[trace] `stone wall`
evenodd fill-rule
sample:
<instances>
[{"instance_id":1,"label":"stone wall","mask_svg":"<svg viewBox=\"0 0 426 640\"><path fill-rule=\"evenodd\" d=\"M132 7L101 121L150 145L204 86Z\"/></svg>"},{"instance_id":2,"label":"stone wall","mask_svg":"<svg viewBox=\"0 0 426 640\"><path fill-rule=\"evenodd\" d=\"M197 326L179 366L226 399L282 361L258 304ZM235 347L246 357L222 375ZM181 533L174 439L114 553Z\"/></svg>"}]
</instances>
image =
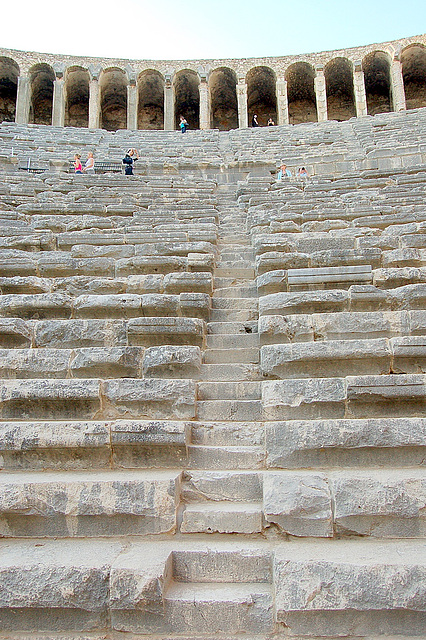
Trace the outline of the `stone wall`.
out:
<instances>
[{"instance_id":1,"label":"stone wall","mask_svg":"<svg viewBox=\"0 0 426 640\"><path fill-rule=\"evenodd\" d=\"M351 117L426 106L426 35L421 35L395 41L348 49L276 58L176 61L146 61L92 58L16 51L0 49L0 117L18 122L103 128L108 130L125 129L175 129L180 114L185 115L193 128L212 128L229 129L248 126L255 111L262 126L270 117L278 124L324 121L330 118L345 120Z\"/></svg>"}]
</instances>

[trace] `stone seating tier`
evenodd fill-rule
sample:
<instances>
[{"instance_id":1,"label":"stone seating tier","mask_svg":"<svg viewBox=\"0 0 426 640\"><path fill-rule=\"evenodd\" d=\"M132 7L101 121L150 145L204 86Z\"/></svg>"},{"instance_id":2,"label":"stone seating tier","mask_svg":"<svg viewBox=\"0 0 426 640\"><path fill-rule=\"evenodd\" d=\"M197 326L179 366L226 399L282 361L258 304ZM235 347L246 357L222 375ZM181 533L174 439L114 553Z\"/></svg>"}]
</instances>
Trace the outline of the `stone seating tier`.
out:
<instances>
[{"instance_id":1,"label":"stone seating tier","mask_svg":"<svg viewBox=\"0 0 426 640\"><path fill-rule=\"evenodd\" d=\"M195 640L249 636L261 640L334 640L412 640L423 637L426 619L424 538L426 489L424 474L426 417L425 282L426 110L346 121L226 132L116 132L0 124L0 583L0 640L135 640L142 637ZM137 147L144 158L136 164L137 175L74 175L60 171L77 152L95 151L96 160L119 162L127 147ZM311 178L275 181L275 169L284 159L292 170L307 165ZM17 170L16 153L22 165L41 163L48 171L38 174Z\"/></svg>"}]
</instances>

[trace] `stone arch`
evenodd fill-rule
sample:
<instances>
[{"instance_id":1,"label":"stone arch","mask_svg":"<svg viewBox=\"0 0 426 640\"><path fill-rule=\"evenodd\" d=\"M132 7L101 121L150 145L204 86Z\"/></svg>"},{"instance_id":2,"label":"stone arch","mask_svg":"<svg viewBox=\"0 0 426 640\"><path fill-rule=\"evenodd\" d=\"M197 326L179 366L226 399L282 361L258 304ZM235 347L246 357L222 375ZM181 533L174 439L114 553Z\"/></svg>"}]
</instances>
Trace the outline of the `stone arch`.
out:
<instances>
[{"instance_id":1,"label":"stone arch","mask_svg":"<svg viewBox=\"0 0 426 640\"><path fill-rule=\"evenodd\" d=\"M35 124L52 125L53 94L55 74L51 66L41 63L33 66L30 70L29 75L30 79L31 95L29 118L29 124Z\"/></svg>"},{"instance_id":2,"label":"stone arch","mask_svg":"<svg viewBox=\"0 0 426 640\"><path fill-rule=\"evenodd\" d=\"M269 118L271 118L277 123L276 75L271 68L262 66L253 68L248 72L246 77L247 91L247 103L249 126L255 113L258 117L258 121L261 126L266 126Z\"/></svg>"},{"instance_id":3,"label":"stone arch","mask_svg":"<svg viewBox=\"0 0 426 640\"><path fill-rule=\"evenodd\" d=\"M100 127L109 131L114 131L127 128L127 77L124 71L118 68L108 68L102 72L99 83L100 85Z\"/></svg>"},{"instance_id":4,"label":"stone arch","mask_svg":"<svg viewBox=\"0 0 426 640\"><path fill-rule=\"evenodd\" d=\"M179 123L179 116L183 115L188 122L190 129L199 129L200 115L199 83L200 81L198 74L191 70L183 70L178 72L174 80L175 112L175 126L178 127Z\"/></svg>"},{"instance_id":5,"label":"stone arch","mask_svg":"<svg viewBox=\"0 0 426 640\"><path fill-rule=\"evenodd\" d=\"M138 82L138 121L137 125L138 129L149 130L159 130L164 129L164 77L156 70L149 69L144 71L139 75Z\"/></svg>"},{"instance_id":6,"label":"stone arch","mask_svg":"<svg viewBox=\"0 0 426 640\"><path fill-rule=\"evenodd\" d=\"M4 121L13 122L15 119L18 78L20 73L19 65L12 59L5 57L0 57L0 122Z\"/></svg>"},{"instance_id":7,"label":"stone arch","mask_svg":"<svg viewBox=\"0 0 426 640\"><path fill-rule=\"evenodd\" d=\"M422 107L426 107L426 46L419 44L414 44L409 46L402 52L401 57L405 94L406 104L406 109L413 109Z\"/></svg>"},{"instance_id":8,"label":"stone arch","mask_svg":"<svg viewBox=\"0 0 426 640\"><path fill-rule=\"evenodd\" d=\"M343 57L339 57L331 60L325 67L324 72L326 84L327 104L328 120L344 121L356 116L356 110L354 93L353 74L353 67L349 60Z\"/></svg>"},{"instance_id":9,"label":"stone arch","mask_svg":"<svg viewBox=\"0 0 426 640\"><path fill-rule=\"evenodd\" d=\"M298 62L291 65L287 70L285 76L287 83L289 119L290 124L298 124L308 122L317 122L318 118L317 114L316 97L314 85L315 71L311 64L304 62Z\"/></svg>"},{"instance_id":10,"label":"stone arch","mask_svg":"<svg viewBox=\"0 0 426 640\"><path fill-rule=\"evenodd\" d=\"M65 126L80 127L88 127L89 121L89 85L90 79L88 71L81 67L75 66L69 68L66 73L65 90L66 97L65 108Z\"/></svg>"},{"instance_id":11,"label":"stone arch","mask_svg":"<svg viewBox=\"0 0 426 640\"><path fill-rule=\"evenodd\" d=\"M235 72L229 68L221 67L213 71L210 76L209 81L211 127L221 130L227 131L238 128L238 106L236 89L237 79Z\"/></svg>"},{"instance_id":12,"label":"stone arch","mask_svg":"<svg viewBox=\"0 0 426 640\"><path fill-rule=\"evenodd\" d=\"M390 60L388 55L381 51L375 51L365 57L362 64L364 74L367 105L367 114L373 115L392 111L391 89L390 68Z\"/></svg>"}]
</instances>

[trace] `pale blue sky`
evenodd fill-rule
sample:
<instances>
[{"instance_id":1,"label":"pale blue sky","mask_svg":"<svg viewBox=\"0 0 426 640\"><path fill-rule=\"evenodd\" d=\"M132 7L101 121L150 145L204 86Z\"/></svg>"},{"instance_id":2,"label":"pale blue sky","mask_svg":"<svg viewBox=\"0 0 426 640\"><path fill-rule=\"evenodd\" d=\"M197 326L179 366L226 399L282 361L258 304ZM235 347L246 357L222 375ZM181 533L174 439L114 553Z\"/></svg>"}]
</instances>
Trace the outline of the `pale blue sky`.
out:
<instances>
[{"instance_id":1,"label":"pale blue sky","mask_svg":"<svg viewBox=\"0 0 426 640\"><path fill-rule=\"evenodd\" d=\"M181 2L166 0L68 0L19 0L17 4L10 2L0 10L2 28L1 47L64 54L145 59L180 59L262 57L314 52L356 46L421 34L426 31L426 0L351 0L312 0L263 2L252 0L188 0Z\"/></svg>"}]
</instances>

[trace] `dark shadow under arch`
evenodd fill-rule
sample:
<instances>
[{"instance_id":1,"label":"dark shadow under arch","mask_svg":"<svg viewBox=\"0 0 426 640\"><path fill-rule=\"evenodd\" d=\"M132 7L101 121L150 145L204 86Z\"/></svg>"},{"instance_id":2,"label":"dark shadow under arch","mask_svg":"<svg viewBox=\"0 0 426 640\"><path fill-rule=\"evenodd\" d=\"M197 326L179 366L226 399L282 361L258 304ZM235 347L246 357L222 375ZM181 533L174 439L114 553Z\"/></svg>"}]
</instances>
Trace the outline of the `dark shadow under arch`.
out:
<instances>
[{"instance_id":1,"label":"dark shadow under arch","mask_svg":"<svg viewBox=\"0 0 426 640\"><path fill-rule=\"evenodd\" d=\"M140 74L138 82L138 118L137 125L138 129L147 130L160 130L164 129L164 78L158 71L152 70L146 70Z\"/></svg>"},{"instance_id":2,"label":"dark shadow under arch","mask_svg":"<svg viewBox=\"0 0 426 640\"><path fill-rule=\"evenodd\" d=\"M258 115L258 123L262 126L266 126L269 118L272 118L274 122L277 122L277 107L276 84L276 77L274 72L268 67L254 67L248 72L246 77L247 91L247 105L249 126L252 121L253 115Z\"/></svg>"},{"instance_id":3,"label":"dark shadow under arch","mask_svg":"<svg viewBox=\"0 0 426 640\"><path fill-rule=\"evenodd\" d=\"M305 62L296 62L287 69L285 76L287 81L289 120L290 124L297 124L309 122L317 122L318 118L317 114L316 97L314 86L315 71L311 65Z\"/></svg>"},{"instance_id":4,"label":"dark shadow under arch","mask_svg":"<svg viewBox=\"0 0 426 640\"><path fill-rule=\"evenodd\" d=\"M354 94L353 75L353 68L349 61L345 58L338 57L332 60L327 64L324 70L326 85L328 120L344 121L356 116L356 110Z\"/></svg>"}]
</instances>

